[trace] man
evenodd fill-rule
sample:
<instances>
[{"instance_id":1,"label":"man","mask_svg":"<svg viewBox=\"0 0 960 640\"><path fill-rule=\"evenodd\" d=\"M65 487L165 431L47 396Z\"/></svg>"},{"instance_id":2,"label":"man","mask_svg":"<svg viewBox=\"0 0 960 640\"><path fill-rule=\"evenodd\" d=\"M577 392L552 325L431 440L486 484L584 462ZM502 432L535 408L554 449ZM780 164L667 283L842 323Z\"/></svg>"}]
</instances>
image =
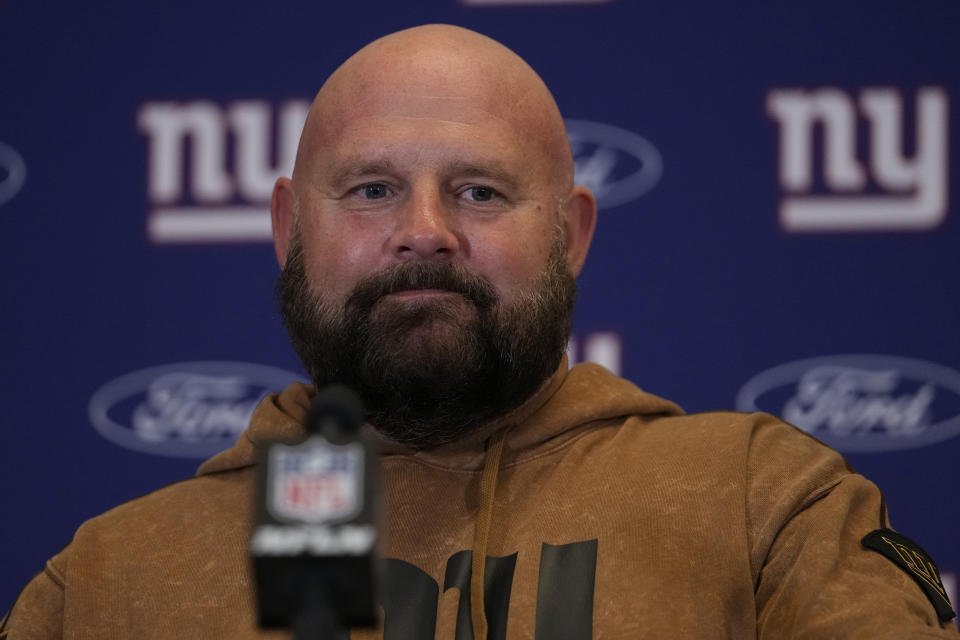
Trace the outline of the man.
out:
<instances>
[{"instance_id":1,"label":"man","mask_svg":"<svg viewBox=\"0 0 960 640\"><path fill-rule=\"evenodd\" d=\"M559 111L539 77L515 54L479 34L448 26L426 26L393 34L364 47L329 77L310 110L292 178L277 181L271 205L283 314L293 341L317 386L344 382L361 392L382 445L385 498L383 629L354 637L418 638L944 638L956 636L936 570L921 549L889 530L880 493L830 449L771 416L724 413L690 415L591 364L568 369L562 353L570 328L575 278L586 257L597 213L591 193L572 184L572 160ZM312 388L296 385L262 403L237 445L203 464L196 478L166 488L93 519L24 591L6 625L11 637L258 637L247 556L254 449L268 439L298 440Z\"/></svg>"}]
</instances>

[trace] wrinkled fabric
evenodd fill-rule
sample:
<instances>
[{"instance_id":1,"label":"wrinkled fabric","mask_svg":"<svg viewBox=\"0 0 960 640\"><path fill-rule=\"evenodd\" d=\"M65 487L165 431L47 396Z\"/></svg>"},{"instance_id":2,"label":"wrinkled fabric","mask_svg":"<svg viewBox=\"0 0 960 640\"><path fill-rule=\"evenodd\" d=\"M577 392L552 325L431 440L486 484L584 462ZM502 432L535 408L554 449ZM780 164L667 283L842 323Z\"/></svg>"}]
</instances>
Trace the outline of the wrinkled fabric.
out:
<instances>
[{"instance_id":1,"label":"wrinkled fabric","mask_svg":"<svg viewBox=\"0 0 960 640\"><path fill-rule=\"evenodd\" d=\"M485 602L488 637L549 639L628 638L896 639L957 637L953 624L941 625L930 602L905 572L859 542L867 532L889 525L878 488L850 470L838 453L770 415L721 412L686 415L675 405L645 392L596 365L583 364L566 371L565 365L530 401L495 424L455 443L419 453L385 442L382 457L386 519L382 538L384 630L355 632L352 638L472 638L468 590L486 441L506 428L486 542ZM10 638L286 638L285 632L261 632L257 627L246 542L250 531L252 467L257 444L275 438L293 442L304 436L299 425L313 391L298 384L264 400L235 446L203 464L197 477L166 487L82 524L69 546L50 560L17 601L5 629Z\"/></svg>"}]
</instances>

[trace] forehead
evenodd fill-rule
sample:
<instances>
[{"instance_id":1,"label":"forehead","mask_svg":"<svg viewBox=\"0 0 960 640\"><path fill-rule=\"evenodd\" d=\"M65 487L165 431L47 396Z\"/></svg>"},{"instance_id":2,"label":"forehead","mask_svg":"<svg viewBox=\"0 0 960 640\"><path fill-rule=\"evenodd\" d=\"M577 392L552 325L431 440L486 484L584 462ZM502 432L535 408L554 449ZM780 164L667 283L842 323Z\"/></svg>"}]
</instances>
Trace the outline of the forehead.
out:
<instances>
[{"instance_id":1,"label":"forehead","mask_svg":"<svg viewBox=\"0 0 960 640\"><path fill-rule=\"evenodd\" d=\"M530 128L487 100L470 95L425 93L408 90L361 95L349 108L341 108L320 118L313 160L319 168L342 169L343 165L400 163L408 167L425 166L476 165L507 172L535 169L542 144ZM545 157L538 164L548 165Z\"/></svg>"},{"instance_id":2,"label":"forehead","mask_svg":"<svg viewBox=\"0 0 960 640\"><path fill-rule=\"evenodd\" d=\"M572 163L562 121L552 98L540 79L521 59L498 44L472 42L447 43L448 29L441 32L391 39L372 44L344 63L325 83L311 109L298 155L293 178L307 170L313 173L321 166L357 156L392 156L399 162L422 166L430 162L466 162L489 161L494 158L508 165L525 165L526 174L563 187L572 180Z\"/></svg>"}]
</instances>

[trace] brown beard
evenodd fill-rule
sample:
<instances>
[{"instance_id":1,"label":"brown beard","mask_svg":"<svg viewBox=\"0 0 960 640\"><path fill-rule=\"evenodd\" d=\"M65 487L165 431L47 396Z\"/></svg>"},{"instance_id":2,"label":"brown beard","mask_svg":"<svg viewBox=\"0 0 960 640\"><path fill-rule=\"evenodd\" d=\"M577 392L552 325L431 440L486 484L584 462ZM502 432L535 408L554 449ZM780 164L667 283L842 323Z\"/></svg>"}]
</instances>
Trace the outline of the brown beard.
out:
<instances>
[{"instance_id":1,"label":"brown beard","mask_svg":"<svg viewBox=\"0 0 960 640\"><path fill-rule=\"evenodd\" d=\"M508 307L501 303L491 283L458 265L440 261L402 263L367 277L353 289L342 309L335 308L313 292L305 272L303 249L298 229L293 236L285 266L276 286L282 316L294 348L318 388L334 383L350 386L362 396L371 425L393 440L421 450L449 442L512 410L529 398L558 367L570 334L576 283L566 264L564 235L559 228L544 273ZM414 289L440 289L456 294L403 302L384 297L391 293Z\"/></svg>"}]
</instances>

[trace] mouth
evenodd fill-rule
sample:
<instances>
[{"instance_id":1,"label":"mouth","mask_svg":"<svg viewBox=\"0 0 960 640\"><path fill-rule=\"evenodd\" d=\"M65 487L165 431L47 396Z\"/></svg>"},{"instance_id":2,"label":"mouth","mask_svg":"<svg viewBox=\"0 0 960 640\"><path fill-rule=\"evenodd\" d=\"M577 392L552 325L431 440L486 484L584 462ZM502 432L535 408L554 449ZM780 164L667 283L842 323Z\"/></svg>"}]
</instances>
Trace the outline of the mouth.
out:
<instances>
[{"instance_id":1,"label":"mouth","mask_svg":"<svg viewBox=\"0 0 960 640\"><path fill-rule=\"evenodd\" d=\"M453 291L444 289L411 289L398 291L388 294L387 297L398 299L422 299L454 295L461 295Z\"/></svg>"}]
</instances>

